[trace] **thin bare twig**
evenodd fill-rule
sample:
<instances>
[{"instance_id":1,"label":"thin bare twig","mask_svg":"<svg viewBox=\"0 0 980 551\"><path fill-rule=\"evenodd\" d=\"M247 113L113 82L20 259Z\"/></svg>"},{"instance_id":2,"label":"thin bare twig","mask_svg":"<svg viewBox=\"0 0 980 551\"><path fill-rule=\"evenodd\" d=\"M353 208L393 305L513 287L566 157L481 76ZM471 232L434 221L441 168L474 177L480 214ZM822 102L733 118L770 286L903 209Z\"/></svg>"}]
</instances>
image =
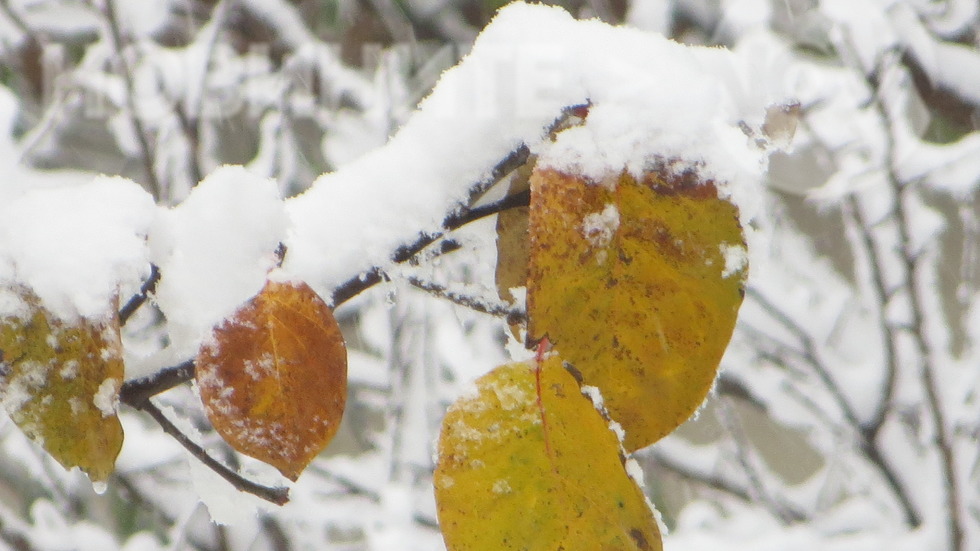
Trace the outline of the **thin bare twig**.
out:
<instances>
[{"instance_id":1,"label":"thin bare twig","mask_svg":"<svg viewBox=\"0 0 980 551\"><path fill-rule=\"evenodd\" d=\"M873 93L871 104L881 119L884 126L885 148L885 162L883 167L890 185L895 195L893 213L896 218L900 249L899 254L905 270L906 280L905 286L910 297L912 318L910 330L917 353L921 359L920 374L932 423L932 429L941 460L940 473L944 487L944 499L948 517L947 531L953 551L964 551L964 534L960 503L960 489L956 474L956 460L935 375L937 368L934 351L925 335L925 313L927 309L924 298L921 293L923 283L921 279L918 251L912 251L912 241L906 204L910 187L900 176L896 169L895 122L881 95L881 75L895 67L901 51L893 51L883 56L875 74L865 73L866 84Z\"/></svg>"},{"instance_id":2,"label":"thin bare twig","mask_svg":"<svg viewBox=\"0 0 980 551\"><path fill-rule=\"evenodd\" d=\"M443 222L443 230L430 234L423 234L414 243L401 247L392 254L392 260L396 263L401 263L411 258L449 232L475 220L498 213L504 210L529 205L530 191L525 191L504 198L494 203L477 207L464 206L447 216ZM523 143L497 163L486 179L473 185L470 189L469 197L466 205L472 205L492 187L501 181L509 174L530 160L530 149ZM374 267L340 285L332 294L332 304L336 307L385 279L381 267ZM578 105L565 108L548 129L549 134L565 124L570 118L582 116L580 113L585 106Z\"/></svg>"},{"instance_id":3,"label":"thin bare twig","mask_svg":"<svg viewBox=\"0 0 980 551\"><path fill-rule=\"evenodd\" d=\"M173 424L167 416L149 400L145 400L134 407L148 413L161 427L168 434L176 440L196 458L231 484L240 491L248 493L275 504L282 505L289 501L288 488L284 487L270 487L258 484L243 477L214 458Z\"/></svg>"},{"instance_id":4,"label":"thin bare twig","mask_svg":"<svg viewBox=\"0 0 980 551\"><path fill-rule=\"evenodd\" d=\"M210 66L218 40L217 39L226 22L234 0L222 0L212 10L211 27L205 36L206 44L201 62L202 66L198 81L193 83L193 88L188 89L196 89L195 103L186 105L181 101L174 102L174 110L183 132L188 142L190 177L195 184L201 180L203 176L201 160L203 156L201 139L205 99L207 95L208 78L210 74Z\"/></svg>"},{"instance_id":5,"label":"thin bare twig","mask_svg":"<svg viewBox=\"0 0 980 551\"><path fill-rule=\"evenodd\" d=\"M941 458L941 473L945 488L945 503L949 518L948 530L954 550L959 551L964 549L964 536L960 509L959 484L956 475L956 460L935 375L937 369L932 348L925 335L924 300L920 293L921 283L919 272L918 259L911 250L911 240L906 210L904 203L906 199L901 187L896 187L897 198L895 209L901 243L901 254L908 279L908 290L912 304L911 312L912 316L911 332L915 346L921 358L920 374L932 420L932 429ZM898 186L898 180L893 180L893 185Z\"/></svg>"},{"instance_id":6,"label":"thin bare twig","mask_svg":"<svg viewBox=\"0 0 980 551\"><path fill-rule=\"evenodd\" d=\"M160 279L161 275L159 270L156 265L151 265L151 270L148 278L142 284L139 291L132 297L127 302L119 311L119 323L124 326L128 320L146 301L151 293L153 293Z\"/></svg>"},{"instance_id":7,"label":"thin bare twig","mask_svg":"<svg viewBox=\"0 0 980 551\"><path fill-rule=\"evenodd\" d=\"M873 291L883 335L885 376L882 396L871 419L865 427L869 440L873 440L877 435L891 409L892 401L896 388L898 371L895 328L888 322L886 310L890 295L887 288L882 267L882 262L868 224L865 219L860 205L855 196L851 195L847 199L847 206L859 234L861 244L867 254Z\"/></svg>"},{"instance_id":8,"label":"thin bare twig","mask_svg":"<svg viewBox=\"0 0 980 551\"><path fill-rule=\"evenodd\" d=\"M830 370L822 361L816 351L816 346L811 336L787 314L766 297L751 287L748 292L750 297L757 302L778 322L798 339L803 349L803 357L812 367L837 404L858 440L860 448L867 458L883 476L887 484L899 503L907 524L912 527L921 525L921 518L908 493L902 484L897 473L887 460L870 434L859 421L855 412L834 379L830 375Z\"/></svg>"},{"instance_id":9,"label":"thin bare twig","mask_svg":"<svg viewBox=\"0 0 980 551\"><path fill-rule=\"evenodd\" d=\"M157 519L157 523L166 526L172 526L180 520L168 513L165 507L155 499L159 497L150 492L144 492L129 475L117 472L113 476L113 483L123 487L127 503L150 511ZM172 539L168 543L174 548L187 549L193 549L197 551L209 551L210 546L198 540L193 534L184 531L179 537L180 541L176 542Z\"/></svg>"},{"instance_id":10,"label":"thin bare twig","mask_svg":"<svg viewBox=\"0 0 980 551\"><path fill-rule=\"evenodd\" d=\"M104 8L103 12L113 47L117 54L120 64L122 76L126 90L125 98L127 114L134 129L139 146L142 153L142 160L147 174L149 191L156 200L160 200L162 192L161 186L155 170L155 156L149 141L146 130L137 111L135 85L132 68L125 55L123 40L116 14L114 4L115 0L104 0Z\"/></svg>"},{"instance_id":11,"label":"thin bare twig","mask_svg":"<svg viewBox=\"0 0 980 551\"><path fill-rule=\"evenodd\" d=\"M798 339L802 348L802 357L813 367L815 372L836 403L849 424L857 431L861 432L862 425L852 405L830 373L830 369L819 356L815 342L809 333L773 302L756 289L748 288L748 295L764 309L770 316Z\"/></svg>"},{"instance_id":12,"label":"thin bare twig","mask_svg":"<svg viewBox=\"0 0 980 551\"><path fill-rule=\"evenodd\" d=\"M20 14L15 11L9 4L9 0L0 0L0 12L13 23L15 27L29 39L33 39L35 35L34 31L33 31Z\"/></svg>"},{"instance_id":13,"label":"thin bare twig","mask_svg":"<svg viewBox=\"0 0 980 551\"><path fill-rule=\"evenodd\" d=\"M748 481L748 494L757 502L761 502L776 516L786 523L800 519L791 511L786 509L783 504L776 500L766 487L758 470L749 455L751 447L747 438L743 431L734 409L727 400L718 400L716 403L719 421L729 434L735 446L735 457Z\"/></svg>"},{"instance_id":14,"label":"thin bare twig","mask_svg":"<svg viewBox=\"0 0 980 551\"><path fill-rule=\"evenodd\" d=\"M753 497L744 485L720 474L700 471L683 462L676 461L667 454L663 453L656 447L651 447L648 451L644 451L659 467L663 468L688 481L731 496L745 503L754 503ZM780 502L780 508L788 512L792 521L797 522L805 521L809 516L793 503Z\"/></svg>"},{"instance_id":15,"label":"thin bare twig","mask_svg":"<svg viewBox=\"0 0 980 551\"><path fill-rule=\"evenodd\" d=\"M526 318L526 314L522 311L513 308L509 305L501 302L485 302L474 297L451 291L446 286L412 276L406 279L410 284L419 289L464 307L489 315L506 318L509 323L518 323Z\"/></svg>"},{"instance_id":16,"label":"thin bare twig","mask_svg":"<svg viewBox=\"0 0 980 551\"><path fill-rule=\"evenodd\" d=\"M358 483L342 475L336 473L326 468L322 465L318 463L313 463L308 467L314 473L342 486L348 493L355 495L363 496L375 502L380 502L381 496L377 492Z\"/></svg>"},{"instance_id":17,"label":"thin bare twig","mask_svg":"<svg viewBox=\"0 0 980 551\"><path fill-rule=\"evenodd\" d=\"M494 203L470 209L465 209L447 216L443 223L443 230L433 234L426 234L421 236L413 243L399 248L392 255L393 262L400 263L407 261L449 232L473 221L496 214L505 210L529 204L530 192L525 192L508 196ZM352 278L335 289L332 298L333 306L337 307L360 293L384 280L384 275L381 267L376 267L366 272Z\"/></svg>"},{"instance_id":18,"label":"thin bare twig","mask_svg":"<svg viewBox=\"0 0 980 551\"><path fill-rule=\"evenodd\" d=\"M260 518L262 529L273 551L290 551L292 547L287 534L281 523L273 517L268 515L262 515Z\"/></svg>"},{"instance_id":19,"label":"thin bare twig","mask_svg":"<svg viewBox=\"0 0 980 551\"><path fill-rule=\"evenodd\" d=\"M120 391L120 401L132 407L138 409L152 397L188 381L193 378L195 369L194 360L192 359L172 367L165 368L148 376L129 380L124 383Z\"/></svg>"}]
</instances>

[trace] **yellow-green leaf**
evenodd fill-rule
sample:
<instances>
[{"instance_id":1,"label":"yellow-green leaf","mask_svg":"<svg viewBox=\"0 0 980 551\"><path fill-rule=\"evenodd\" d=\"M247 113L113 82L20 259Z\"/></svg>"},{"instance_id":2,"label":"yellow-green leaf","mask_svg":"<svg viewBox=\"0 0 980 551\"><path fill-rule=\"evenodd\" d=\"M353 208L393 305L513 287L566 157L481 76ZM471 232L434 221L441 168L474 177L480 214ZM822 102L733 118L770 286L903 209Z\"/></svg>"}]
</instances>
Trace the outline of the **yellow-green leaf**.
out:
<instances>
[{"instance_id":1,"label":"yellow-green leaf","mask_svg":"<svg viewBox=\"0 0 980 551\"><path fill-rule=\"evenodd\" d=\"M625 448L632 451L655 442L687 419L700 405L712 385L722 355L730 339L742 298L745 267L744 241L735 206L719 196L716 186L692 173L649 172L639 181L626 173L597 183L553 170L536 170L531 178L532 193L530 221L531 254L528 287L529 334L534 338L548 337L558 351L581 372L585 383L601 388L609 414L626 430Z\"/></svg>"},{"instance_id":2,"label":"yellow-green leaf","mask_svg":"<svg viewBox=\"0 0 980 551\"><path fill-rule=\"evenodd\" d=\"M542 361L538 370L533 363L517 363L501 366L477 381L477 393L458 400L446 413L439 441L439 457L434 480L440 526L448 551L618 551L662 549L657 523L638 485L627 475L618 439L588 398L582 396L578 383L564 367L556 354Z\"/></svg>"},{"instance_id":3,"label":"yellow-green leaf","mask_svg":"<svg viewBox=\"0 0 980 551\"><path fill-rule=\"evenodd\" d=\"M307 284L268 281L262 291L214 329L211 338L200 348L196 365L196 377L207 415L218 433L236 450L275 466L286 477L296 480L308 464L331 440L339 427L346 399L347 359L342 334L331 310Z\"/></svg>"},{"instance_id":4,"label":"yellow-green leaf","mask_svg":"<svg viewBox=\"0 0 980 551\"><path fill-rule=\"evenodd\" d=\"M5 409L18 427L67 469L78 466L94 483L104 484L112 472L123 441L123 432L116 411L124 371L118 319L114 305L106 304L106 316L101 320L61 320L44 308L35 294L25 286L5 289L6 299L18 303L17 313L0 317L0 395Z\"/></svg>"}]
</instances>

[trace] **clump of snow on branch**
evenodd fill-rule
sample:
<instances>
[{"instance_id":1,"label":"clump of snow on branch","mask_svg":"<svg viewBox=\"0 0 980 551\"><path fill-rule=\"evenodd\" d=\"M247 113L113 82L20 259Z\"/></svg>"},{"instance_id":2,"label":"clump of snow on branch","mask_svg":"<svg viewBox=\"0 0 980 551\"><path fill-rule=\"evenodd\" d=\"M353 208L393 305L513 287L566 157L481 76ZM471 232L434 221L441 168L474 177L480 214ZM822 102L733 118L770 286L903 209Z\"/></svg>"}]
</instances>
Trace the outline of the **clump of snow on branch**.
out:
<instances>
[{"instance_id":1,"label":"clump of snow on branch","mask_svg":"<svg viewBox=\"0 0 980 551\"><path fill-rule=\"evenodd\" d=\"M154 209L152 198L136 184L122 178L99 177L84 185L40 186L20 190L0 192L0 285L27 284L41 300L44 306L58 317L72 319L76 317L101 318L114 309L120 288L133 290L148 273L148 256L144 243Z\"/></svg>"},{"instance_id":2,"label":"clump of snow on branch","mask_svg":"<svg viewBox=\"0 0 980 551\"><path fill-rule=\"evenodd\" d=\"M751 98L729 96L722 75L738 75L743 65L729 51L686 47L658 36L590 21L577 21L559 8L516 3L502 9L477 40L470 55L444 75L433 92L387 145L317 180L309 191L287 202L292 224L286 268L323 289L330 289L375 266L388 266L392 251L423 233L438 231L446 213L465 201L470 186L488 177L495 164L524 143L540 155L540 164L601 178L625 169L637 174L664 158L676 162L678 170L698 166L709 176L732 185L724 189L740 200L746 220L752 215L755 191L742 189L756 184L765 167L763 152L752 147L736 123L744 119L758 120L774 98L765 93ZM552 145L544 131L569 106L592 104L585 126L563 131Z\"/></svg>"},{"instance_id":3,"label":"clump of snow on branch","mask_svg":"<svg viewBox=\"0 0 980 551\"><path fill-rule=\"evenodd\" d=\"M268 273L277 264L276 251L285 234L287 223L277 186L273 180L258 177L239 167L227 166L219 169L203 180L179 206L159 213L150 237L153 260L163 275L156 291L156 301L168 320L171 338L175 345L193 352L206 332L213 326L233 313L237 307L260 290Z\"/></svg>"}]
</instances>

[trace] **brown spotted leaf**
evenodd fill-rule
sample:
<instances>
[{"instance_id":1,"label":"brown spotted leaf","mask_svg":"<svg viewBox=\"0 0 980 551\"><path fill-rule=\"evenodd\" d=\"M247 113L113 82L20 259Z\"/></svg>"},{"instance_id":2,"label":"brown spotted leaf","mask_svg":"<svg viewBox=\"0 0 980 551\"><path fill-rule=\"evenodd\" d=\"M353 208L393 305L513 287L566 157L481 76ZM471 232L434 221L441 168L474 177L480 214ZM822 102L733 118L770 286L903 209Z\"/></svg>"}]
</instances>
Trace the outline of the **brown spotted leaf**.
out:
<instances>
[{"instance_id":1,"label":"brown spotted leaf","mask_svg":"<svg viewBox=\"0 0 980 551\"><path fill-rule=\"evenodd\" d=\"M515 298L509 289L524 287L527 281L529 252L528 235L529 206L506 209L498 214L496 223L497 243L497 262L495 275L498 297L511 303ZM534 161L533 157L527 164L517 169L510 177L507 195L511 196L530 191L529 180Z\"/></svg>"},{"instance_id":2,"label":"brown spotted leaf","mask_svg":"<svg viewBox=\"0 0 980 551\"><path fill-rule=\"evenodd\" d=\"M503 365L476 381L477 392L452 404L443 422L438 447L439 458L434 477L439 522L448 551L653 551L662 549L658 525L639 486L627 475L618 439L591 401L582 395L576 379L563 367L561 359L555 355L542 361L538 370L532 362Z\"/></svg>"},{"instance_id":3,"label":"brown spotted leaf","mask_svg":"<svg viewBox=\"0 0 980 551\"><path fill-rule=\"evenodd\" d=\"M531 254L528 287L529 334L533 339L548 337L558 351L583 375L584 383L601 389L610 415L626 429L625 449L632 451L651 444L684 422L701 404L713 382L722 355L730 339L742 297L745 272L744 241L735 206L719 196L716 185L691 173L648 172L640 181L626 173L600 182L541 168L531 176L532 191L530 221Z\"/></svg>"},{"instance_id":4,"label":"brown spotted leaf","mask_svg":"<svg viewBox=\"0 0 980 551\"><path fill-rule=\"evenodd\" d=\"M116 411L124 370L118 320L115 305L107 304L105 317L100 320L84 319L66 320L58 318L42 306L38 297L26 287L16 286L0 290L7 305L17 304L8 312L14 312L0 318L0 399L9 416L26 435L38 443L65 468L80 467L97 486L102 486L113 471L115 460L123 443L123 431Z\"/></svg>"},{"instance_id":5,"label":"brown spotted leaf","mask_svg":"<svg viewBox=\"0 0 980 551\"><path fill-rule=\"evenodd\" d=\"M497 246L497 256L495 274L495 280L498 296L506 302L513 303L517 299L510 289L525 288L528 276L529 248L528 231L529 207L521 206L504 210L498 213L496 222ZM536 157L532 155L527 163L514 171L509 180L507 197L529 192L529 179ZM522 324L510 324L510 329L515 338L521 339Z\"/></svg>"},{"instance_id":6,"label":"brown spotted leaf","mask_svg":"<svg viewBox=\"0 0 980 551\"><path fill-rule=\"evenodd\" d=\"M330 309L307 284L268 281L262 291L214 329L211 338L200 348L196 365L196 376L205 410L216 430L236 450L274 466L285 476L295 481L312 459L326 446L336 433L342 417L346 398L347 360L342 334Z\"/></svg>"}]
</instances>

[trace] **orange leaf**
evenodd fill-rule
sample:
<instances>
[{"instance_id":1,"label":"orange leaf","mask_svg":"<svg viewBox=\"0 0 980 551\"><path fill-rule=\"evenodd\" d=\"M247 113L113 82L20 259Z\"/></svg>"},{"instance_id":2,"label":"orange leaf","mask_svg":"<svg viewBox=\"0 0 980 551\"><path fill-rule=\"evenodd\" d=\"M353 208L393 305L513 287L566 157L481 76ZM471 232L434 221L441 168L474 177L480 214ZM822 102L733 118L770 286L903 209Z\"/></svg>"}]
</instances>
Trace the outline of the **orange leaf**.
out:
<instances>
[{"instance_id":1,"label":"orange leaf","mask_svg":"<svg viewBox=\"0 0 980 551\"><path fill-rule=\"evenodd\" d=\"M287 479L296 480L306 466L329 442L338 431L346 399L347 360L342 334L330 308L305 283L284 283L268 281L261 292L213 330L212 337L200 348L196 365L196 376L205 410L216 430L236 450L275 466Z\"/></svg>"},{"instance_id":2,"label":"orange leaf","mask_svg":"<svg viewBox=\"0 0 980 551\"><path fill-rule=\"evenodd\" d=\"M742 298L745 269L744 241L735 205L718 196L717 186L693 173L648 172L641 181L625 173L598 183L552 170L535 170L531 178L532 192L530 222L531 255L528 288L529 335L536 339L547 336L564 358L576 367L587 384L601 388L609 414L626 430L625 448L631 451L653 443L685 421L703 401L714 380L720 360L731 336Z\"/></svg>"}]
</instances>

